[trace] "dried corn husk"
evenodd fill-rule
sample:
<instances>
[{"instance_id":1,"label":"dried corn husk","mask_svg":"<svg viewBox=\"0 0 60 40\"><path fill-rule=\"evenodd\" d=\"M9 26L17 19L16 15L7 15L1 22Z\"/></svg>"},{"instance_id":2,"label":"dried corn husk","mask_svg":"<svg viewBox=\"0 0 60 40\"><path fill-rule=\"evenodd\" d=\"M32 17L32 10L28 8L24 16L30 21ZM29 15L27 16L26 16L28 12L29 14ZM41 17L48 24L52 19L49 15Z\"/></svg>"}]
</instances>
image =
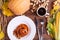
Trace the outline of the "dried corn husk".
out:
<instances>
[{"instance_id":1,"label":"dried corn husk","mask_svg":"<svg viewBox=\"0 0 60 40\"><path fill-rule=\"evenodd\" d=\"M1 0L0 1L0 10L2 6L3 5L3 1Z\"/></svg>"}]
</instances>

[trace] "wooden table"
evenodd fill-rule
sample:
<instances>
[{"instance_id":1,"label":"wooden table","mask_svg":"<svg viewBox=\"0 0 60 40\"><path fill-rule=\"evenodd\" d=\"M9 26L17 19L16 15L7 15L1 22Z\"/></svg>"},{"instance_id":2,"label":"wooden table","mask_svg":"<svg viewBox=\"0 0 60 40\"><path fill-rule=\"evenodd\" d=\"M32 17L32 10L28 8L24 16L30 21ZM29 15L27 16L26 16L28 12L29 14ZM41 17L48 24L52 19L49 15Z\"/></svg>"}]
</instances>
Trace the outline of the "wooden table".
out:
<instances>
[{"instance_id":1,"label":"wooden table","mask_svg":"<svg viewBox=\"0 0 60 40\"><path fill-rule=\"evenodd\" d=\"M38 23L38 28L40 28L40 33L41 31L41 25L40 20L43 19L44 21L44 26L43 24L44 30L44 35L43 33L44 39L45 40L51 40L51 38L52 37L48 36L46 28L47 22L47 18L45 17L40 17L35 14L37 13L32 13L32 12L28 10L24 15L32 19L36 25L35 20L37 20L38 20L39 24ZM7 17L3 15L1 9L0 12L0 16L2 19L1 23L2 21L2 27L3 31L5 34L5 36L3 40L10 40L7 34L7 26L11 19L12 19L17 16L15 16L15 15L11 17ZM39 40L37 32L37 31L36 29L36 34L34 38L34 40ZM35 19L35 18L36 18L37 19Z\"/></svg>"},{"instance_id":2,"label":"wooden table","mask_svg":"<svg viewBox=\"0 0 60 40\"><path fill-rule=\"evenodd\" d=\"M43 24L44 30L44 35L43 33L44 39L42 40L52 40L52 39L47 33L46 24L47 26L47 18L45 17L41 17L37 16L36 12L32 13L29 9L24 15L32 19L36 25L35 21L37 20L39 22L38 27L40 30L41 33L41 26L42 26L40 22L41 19L45 20L44 21L44 26ZM11 19L12 19L17 16L15 15L11 17L8 17L3 15L1 9L0 11L0 16L2 20L1 23L2 21L2 29L5 35L4 39L2 40L10 40L7 34L7 26ZM52 3L52 0L50 0L48 8L49 8L48 11L49 12L50 11L52 7L51 8L52 4L51 6ZM36 34L33 40L39 40L37 31L36 29ZM55 0L53 0L53 1L54 1ZM35 20L35 18L36 18L36 19Z\"/></svg>"}]
</instances>

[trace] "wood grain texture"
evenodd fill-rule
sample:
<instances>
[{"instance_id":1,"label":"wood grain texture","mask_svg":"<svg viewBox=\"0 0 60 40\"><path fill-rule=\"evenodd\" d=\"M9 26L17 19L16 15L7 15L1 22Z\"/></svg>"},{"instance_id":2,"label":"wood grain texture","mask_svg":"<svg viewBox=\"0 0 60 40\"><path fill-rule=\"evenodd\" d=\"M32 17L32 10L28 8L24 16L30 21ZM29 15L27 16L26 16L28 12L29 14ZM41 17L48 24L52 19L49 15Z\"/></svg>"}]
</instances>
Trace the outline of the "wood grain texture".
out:
<instances>
[{"instance_id":1,"label":"wood grain texture","mask_svg":"<svg viewBox=\"0 0 60 40\"><path fill-rule=\"evenodd\" d=\"M44 39L45 40L52 40L52 39L47 33L46 24L47 26L47 18L45 17L41 17L37 16L36 12L32 13L29 9L27 12L26 11L24 15L32 19L34 22L35 24L35 17L37 21L38 20L40 22L40 18L41 19L45 20L44 21L44 26L43 24L44 30L44 35L43 33ZM3 40L10 40L7 34L7 26L11 19L12 19L17 16L15 15L11 17L7 17L3 15L1 9L0 11L0 15L1 17L0 18L2 19L1 23L2 21L2 27L3 31L5 34L5 36ZM48 7L49 8L48 11L49 13L52 7L52 2L54 1L50 0ZM37 31L36 29L36 34L33 40L39 40L38 37ZM40 28L40 33L41 31L41 22L40 24L39 22L38 28Z\"/></svg>"}]
</instances>

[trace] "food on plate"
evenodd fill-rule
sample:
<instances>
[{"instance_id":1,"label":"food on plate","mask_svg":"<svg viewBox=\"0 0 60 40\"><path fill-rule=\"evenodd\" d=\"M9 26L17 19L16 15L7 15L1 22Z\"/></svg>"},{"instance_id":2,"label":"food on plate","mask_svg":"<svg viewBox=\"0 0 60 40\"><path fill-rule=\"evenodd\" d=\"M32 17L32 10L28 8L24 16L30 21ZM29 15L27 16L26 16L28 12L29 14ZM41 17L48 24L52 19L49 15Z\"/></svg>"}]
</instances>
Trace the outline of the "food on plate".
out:
<instances>
[{"instance_id":1,"label":"food on plate","mask_svg":"<svg viewBox=\"0 0 60 40\"><path fill-rule=\"evenodd\" d=\"M30 0L17 0L19 1L15 0L10 0L8 4L8 8L17 15L21 15L24 14L28 9L29 11L30 4Z\"/></svg>"},{"instance_id":2,"label":"food on plate","mask_svg":"<svg viewBox=\"0 0 60 40\"><path fill-rule=\"evenodd\" d=\"M19 39L22 37L26 36L29 32L28 26L25 24L22 24L18 25L18 27L13 31L13 35L14 35Z\"/></svg>"}]
</instances>

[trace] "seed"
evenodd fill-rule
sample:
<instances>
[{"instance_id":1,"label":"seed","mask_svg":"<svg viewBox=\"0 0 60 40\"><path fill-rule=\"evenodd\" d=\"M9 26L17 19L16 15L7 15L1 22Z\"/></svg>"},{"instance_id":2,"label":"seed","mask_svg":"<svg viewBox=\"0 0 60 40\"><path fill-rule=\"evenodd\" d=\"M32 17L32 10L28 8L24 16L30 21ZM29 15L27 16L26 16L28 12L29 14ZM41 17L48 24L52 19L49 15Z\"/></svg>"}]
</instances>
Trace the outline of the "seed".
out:
<instances>
[{"instance_id":1,"label":"seed","mask_svg":"<svg viewBox=\"0 0 60 40\"><path fill-rule=\"evenodd\" d=\"M34 3L38 2L35 0Z\"/></svg>"},{"instance_id":2,"label":"seed","mask_svg":"<svg viewBox=\"0 0 60 40\"><path fill-rule=\"evenodd\" d=\"M30 0L33 1L35 0Z\"/></svg>"},{"instance_id":3,"label":"seed","mask_svg":"<svg viewBox=\"0 0 60 40\"><path fill-rule=\"evenodd\" d=\"M38 0L36 3L37 6L38 2Z\"/></svg>"},{"instance_id":4,"label":"seed","mask_svg":"<svg viewBox=\"0 0 60 40\"><path fill-rule=\"evenodd\" d=\"M34 3L33 8L35 5Z\"/></svg>"},{"instance_id":5,"label":"seed","mask_svg":"<svg viewBox=\"0 0 60 40\"><path fill-rule=\"evenodd\" d=\"M34 12L32 9L31 12Z\"/></svg>"},{"instance_id":6,"label":"seed","mask_svg":"<svg viewBox=\"0 0 60 40\"><path fill-rule=\"evenodd\" d=\"M33 5L33 3L30 3L30 5Z\"/></svg>"},{"instance_id":7,"label":"seed","mask_svg":"<svg viewBox=\"0 0 60 40\"><path fill-rule=\"evenodd\" d=\"M33 7L34 10L36 7Z\"/></svg>"}]
</instances>

